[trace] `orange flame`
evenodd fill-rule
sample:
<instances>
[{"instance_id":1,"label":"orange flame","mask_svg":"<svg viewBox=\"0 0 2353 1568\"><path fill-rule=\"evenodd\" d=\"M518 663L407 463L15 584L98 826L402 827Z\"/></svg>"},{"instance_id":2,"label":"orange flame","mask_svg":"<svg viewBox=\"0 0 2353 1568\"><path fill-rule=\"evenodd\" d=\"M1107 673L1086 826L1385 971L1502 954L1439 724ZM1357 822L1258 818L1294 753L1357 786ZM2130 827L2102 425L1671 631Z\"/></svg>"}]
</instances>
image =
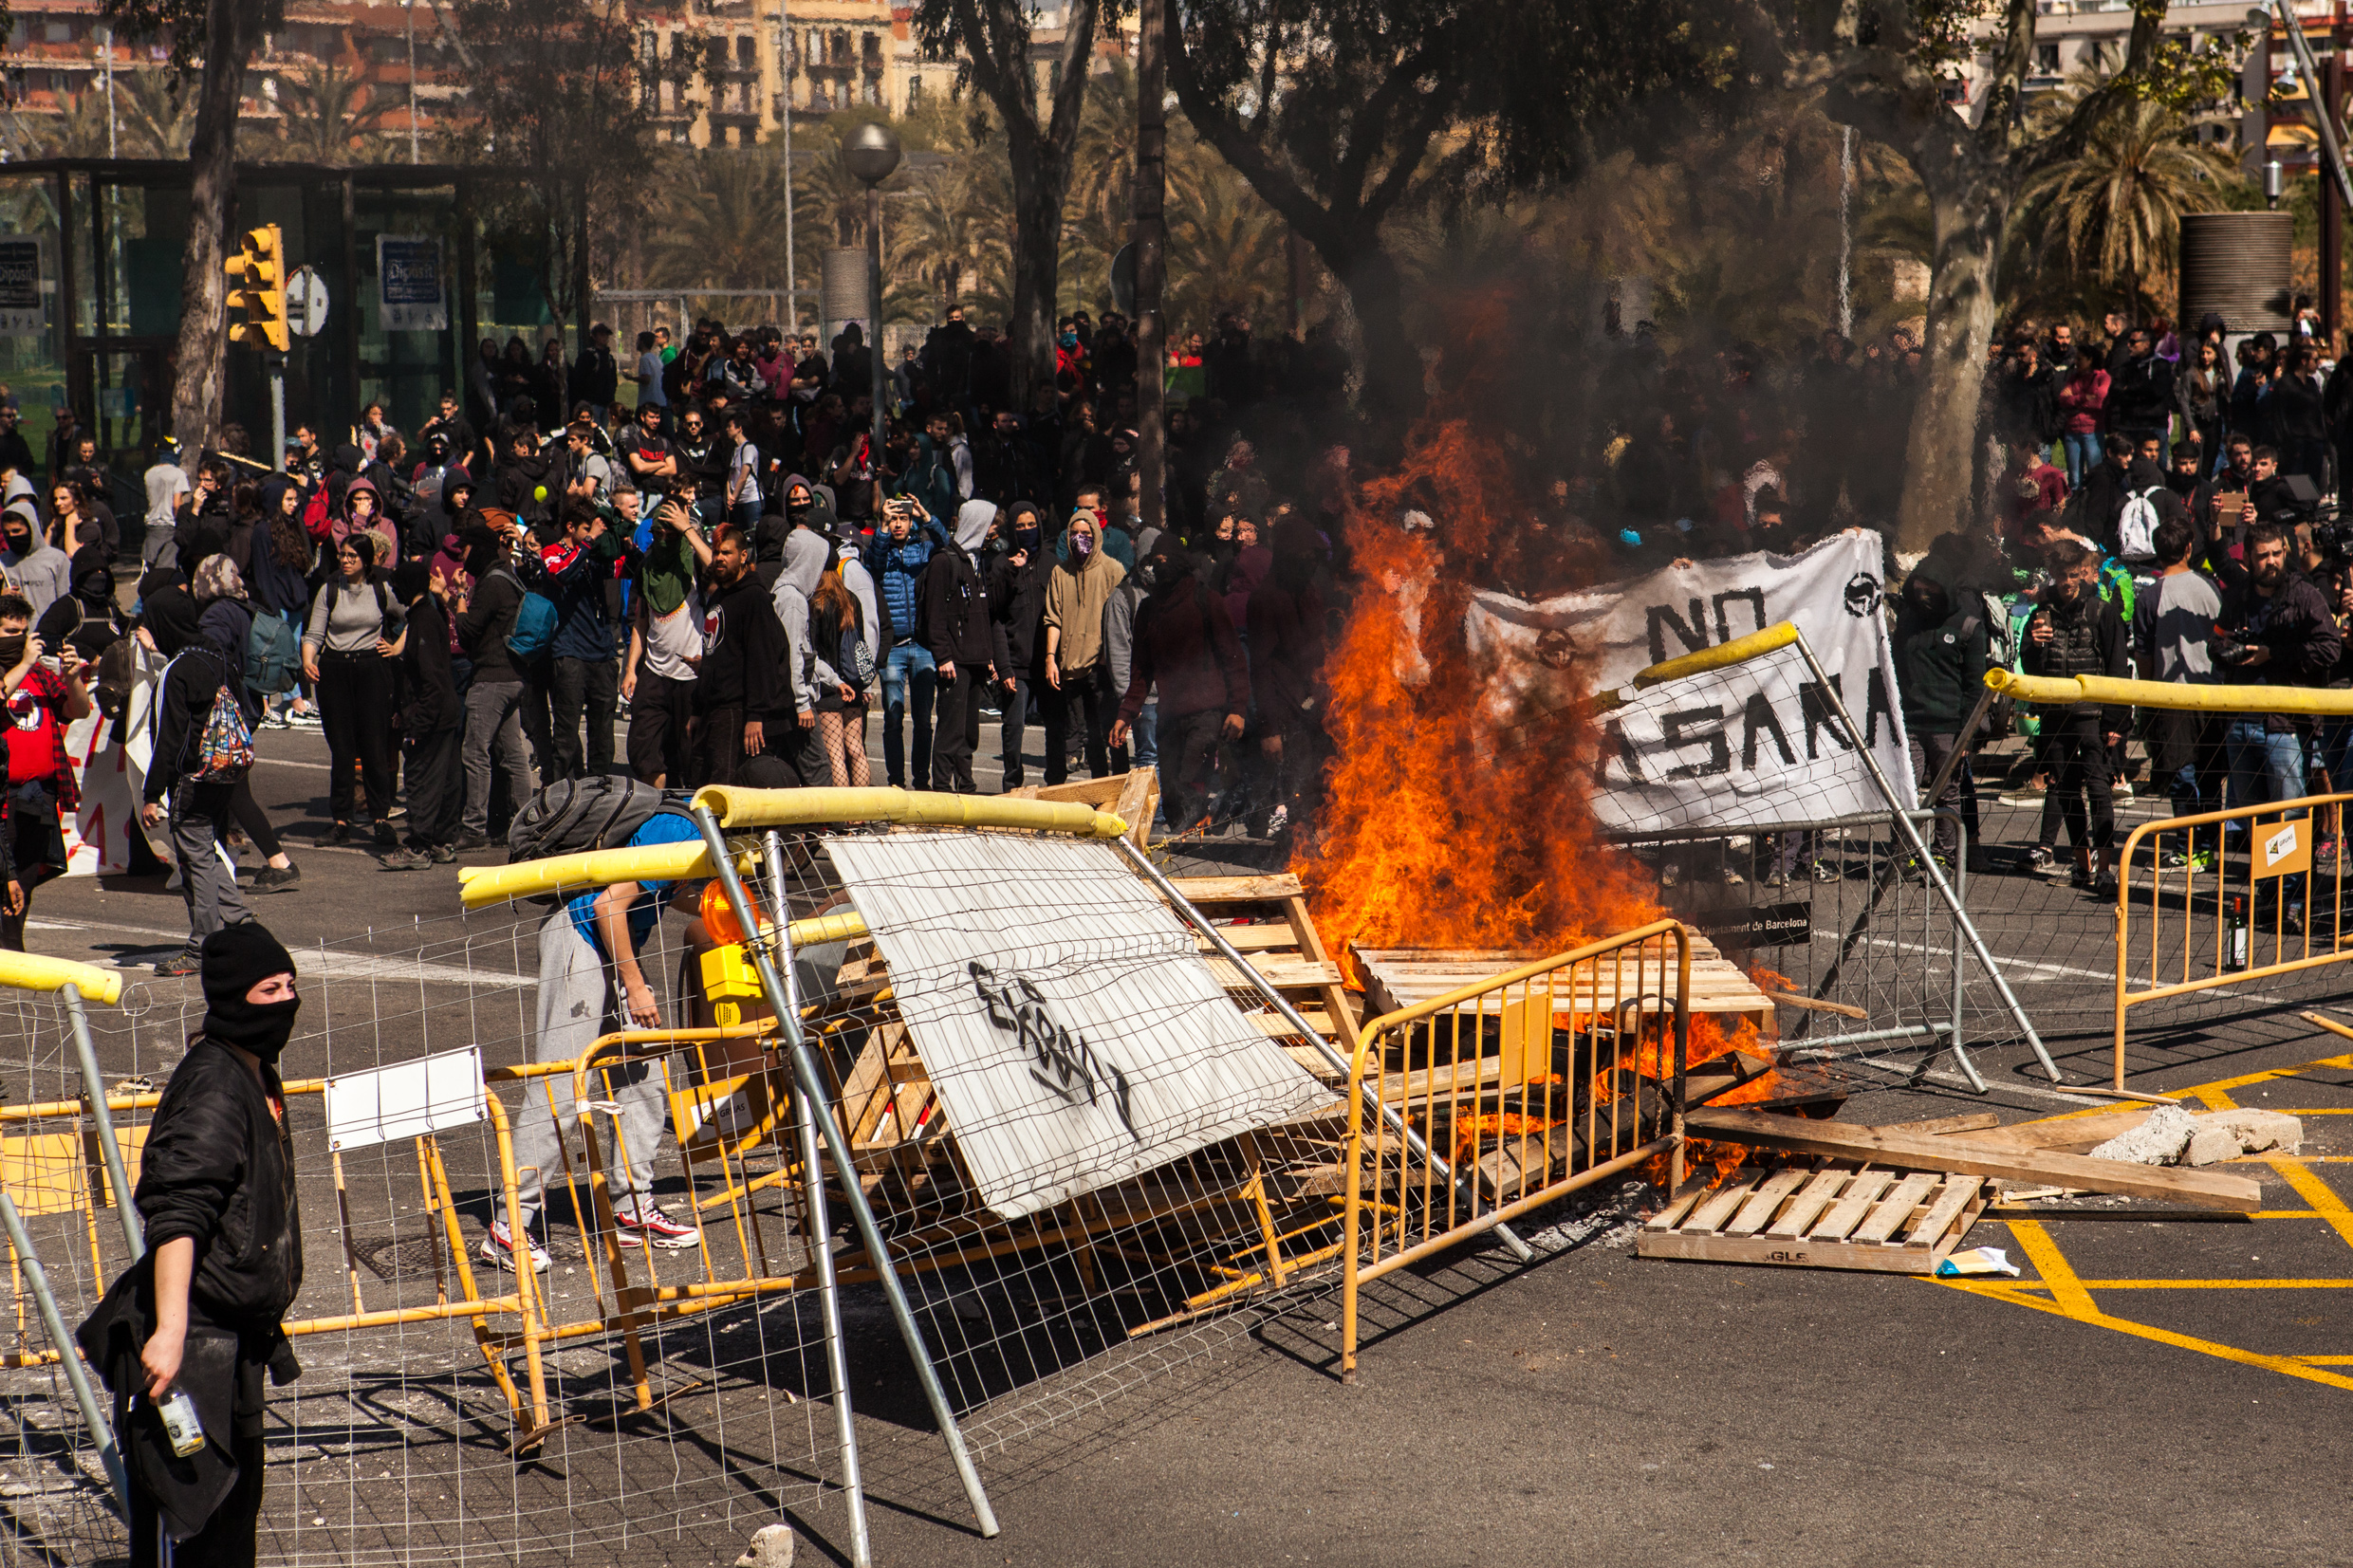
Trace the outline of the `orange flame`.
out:
<instances>
[{"instance_id":1,"label":"orange flame","mask_svg":"<svg viewBox=\"0 0 2353 1568\"><path fill-rule=\"evenodd\" d=\"M1532 508L1507 477L1513 466L1500 444L1466 419L1425 424L1410 437L1401 472L1362 486L1345 532L1362 584L1348 622L1326 660L1329 734L1334 746L1319 839L1293 858L1328 950L1352 966L1349 946L1502 947L1555 951L1658 917L1654 884L1635 859L1603 843L1579 765L1592 751L1592 714L1582 707L1531 725L1496 717L1486 701L1491 670L1465 644L1463 618L1487 567L1522 534ZM1410 508L1436 521L1436 530L1408 530L1399 520Z\"/></svg>"}]
</instances>

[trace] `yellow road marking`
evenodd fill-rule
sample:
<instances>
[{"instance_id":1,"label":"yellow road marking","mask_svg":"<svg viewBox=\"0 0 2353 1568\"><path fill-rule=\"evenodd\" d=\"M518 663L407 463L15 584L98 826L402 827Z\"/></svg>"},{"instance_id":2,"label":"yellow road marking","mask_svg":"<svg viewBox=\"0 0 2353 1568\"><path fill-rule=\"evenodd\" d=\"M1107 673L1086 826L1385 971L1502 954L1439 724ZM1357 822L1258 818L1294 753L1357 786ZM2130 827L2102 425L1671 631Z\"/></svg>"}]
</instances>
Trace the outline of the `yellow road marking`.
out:
<instances>
[{"instance_id":1,"label":"yellow road marking","mask_svg":"<svg viewBox=\"0 0 2353 1568\"><path fill-rule=\"evenodd\" d=\"M2235 1089L2294 1076L2317 1068L2353 1069L2353 1053L2315 1061L2290 1067L2263 1071L2224 1079L2177 1092L2177 1095L2193 1095L2212 1091L2227 1093Z\"/></svg>"},{"instance_id":2,"label":"yellow road marking","mask_svg":"<svg viewBox=\"0 0 2353 1568\"><path fill-rule=\"evenodd\" d=\"M2353 1211L2322 1178L2306 1169L2299 1159L2279 1155L2267 1162L2332 1226L2348 1245L2353 1245Z\"/></svg>"},{"instance_id":3,"label":"yellow road marking","mask_svg":"<svg viewBox=\"0 0 2353 1568\"><path fill-rule=\"evenodd\" d=\"M2006 1222L2041 1281L2050 1288L2053 1301L2068 1316L2082 1318L2098 1316L2096 1305L2041 1223L2031 1221L2010 1220Z\"/></svg>"},{"instance_id":4,"label":"yellow road marking","mask_svg":"<svg viewBox=\"0 0 2353 1568\"><path fill-rule=\"evenodd\" d=\"M2084 1290L2190 1290L2353 1288L2353 1278L2277 1279L2230 1280L2167 1279L2130 1279L2077 1281Z\"/></svg>"},{"instance_id":5,"label":"yellow road marking","mask_svg":"<svg viewBox=\"0 0 2353 1568\"><path fill-rule=\"evenodd\" d=\"M2303 1358L2263 1355L2092 1311L2087 1314L2073 1313L2061 1306L2019 1292L2008 1298L2020 1305L2129 1335L2270 1371L2343 1389L2353 1390L2353 1377L2325 1371ZM1936 1282L1952 1285L1960 1282L1941 1281Z\"/></svg>"}]
</instances>

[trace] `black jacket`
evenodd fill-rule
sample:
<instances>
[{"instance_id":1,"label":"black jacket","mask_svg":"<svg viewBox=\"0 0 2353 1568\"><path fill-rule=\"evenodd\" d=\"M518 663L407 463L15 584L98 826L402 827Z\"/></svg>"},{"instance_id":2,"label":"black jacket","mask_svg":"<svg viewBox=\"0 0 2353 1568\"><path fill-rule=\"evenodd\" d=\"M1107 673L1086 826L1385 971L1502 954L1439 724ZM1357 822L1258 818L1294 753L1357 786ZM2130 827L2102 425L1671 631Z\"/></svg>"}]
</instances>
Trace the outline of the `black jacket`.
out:
<instances>
[{"instance_id":1,"label":"black jacket","mask_svg":"<svg viewBox=\"0 0 2353 1568\"><path fill-rule=\"evenodd\" d=\"M461 647L472 664L472 682L511 684L520 678L504 640L514 628L525 592L511 569L503 565L477 578L465 611L458 617L457 631Z\"/></svg>"},{"instance_id":2,"label":"black jacket","mask_svg":"<svg viewBox=\"0 0 2353 1568\"><path fill-rule=\"evenodd\" d=\"M270 1097L284 1098L276 1070L263 1067L260 1081L232 1048L199 1037L175 1070L150 1124L134 1195L151 1250L185 1235L196 1243L191 1302L213 1325L246 1334L272 1334L299 1293L304 1272L298 1197L293 1174L291 1133L271 1111Z\"/></svg>"},{"instance_id":3,"label":"black jacket","mask_svg":"<svg viewBox=\"0 0 2353 1568\"><path fill-rule=\"evenodd\" d=\"M2126 673L2127 635L2117 610L2088 588L2072 604L2051 600L2036 615L2047 614L2055 636L2047 643L2035 641L2030 625L2024 642L2022 662L2027 674L2066 677L2094 674L2121 678ZM2131 710L2122 706L2082 703L2042 709L2047 723L2074 730L2087 728L2095 721L2103 732L2123 733Z\"/></svg>"},{"instance_id":4,"label":"black jacket","mask_svg":"<svg viewBox=\"0 0 2353 1568\"><path fill-rule=\"evenodd\" d=\"M971 558L958 546L936 550L917 585L916 640L939 663L954 662L969 665L976 672L998 660L1004 632L992 618L989 592Z\"/></svg>"},{"instance_id":5,"label":"black jacket","mask_svg":"<svg viewBox=\"0 0 2353 1568\"><path fill-rule=\"evenodd\" d=\"M439 599L428 592L411 606L405 625L401 660L404 698L399 714L400 729L412 740L462 727L464 712L456 688L449 643L450 628L447 608Z\"/></svg>"},{"instance_id":6,"label":"black jacket","mask_svg":"<svg viewBox=\"0 0 2353 1568\"><path fill-rule=\"evenodd\" d=\"M1924 614L1906 597L1899 608L1892 639L1900 707L1908 732L1955 734L1981 692L1989 655L1989 636L1983 606L1972 596L1966 596L1939 618Z\"/></svg>"},{"instance_id":7,"label":"black jacket","mask_svg":"<svg viewBox=\"0 0 2353 1568\"><path fill-rule=\"evenodd\" d=\"M195 754L219 691L231 678L231 664L221 649L202 640L190 644L169 663L156 695L150 720L154 752L145 778L142 799L146 802L162 802L171 787L195 765Z\"/></svg>"},{"instance_id":8,"label":"black jacket","mask_svg":"<svg viewBox=\"0 0 2353 1568\"><path fill-rule=\"evenodd\" d=\"M1179 582L1146 598L1136 613L1130 682L1120 708L1120 718L1133 723L1157 682L1162 724L1204 710L1247 717L1250 707L1250 669L1222 597L1211 594L1195 576L1187 574Z\"/></svg>"},{"instance_id":9,"label":"black jacket","mask_svg":"<svg viewBox=\"0 0 2353 1568\"><path fill-rule=\"evenodd\" d=\"M2322 686L2333 678L2343 641L2325 594L2307 579L2289 574L2270 597L2257 593L2251 578L2232 584L2224 590L2217 626L2233 640L2269 648L2270 657L2256 665L2224 660L2220 667L2221 682L2227 685ZM2276 714L2265 715L2267 733L2288 733L2297 728L2291 720Z\"/></svg>"},{"instance_id":10,"label":"black jacket","mask_svg":"<svg viewBox=\"0 0 2353 1568\"><path fill-rule=\"evenodd\" d=\"M706 589L704 625L705 648L696 674L693 700L695 712L705 713L723 709L741 709L747 720L766 721L770 714L793 712L793 696L785 673L793 659L788 640L769 593L755 574L748 574L736 583L719 589Z\"/></svg>"},{"instance_id":11,"label":"black jacket","mask_svg":"<svg viewBox=\"0 0 2353 1568\"><path fill-rule=\"evenodd\" d=\"M1036 678L1043 679L1043 641L1041 636L1046 592L1053 563L1045 548L1032 548L1024 566L1013 567L1009 557L1000 560L990 569L988 592L992 614L1002 625L1007 663L998 670L1002 678L1028 676L1035 670Z\"/></svg>"},{"instance_id":12,"label":"black jacket","mask_svg":"<svg viewBox=\"0 0 2353 1568\"><path fill-rule=\"evenodd\" d=\"M2111 366L2111 388L2104 408L2110 430L2123 432L2161 430L2169 421L2175 400L2174 373L2172 364L2152 353L2137 359L2128 357L2120 364Z\"/></svg>"}]
</instances>

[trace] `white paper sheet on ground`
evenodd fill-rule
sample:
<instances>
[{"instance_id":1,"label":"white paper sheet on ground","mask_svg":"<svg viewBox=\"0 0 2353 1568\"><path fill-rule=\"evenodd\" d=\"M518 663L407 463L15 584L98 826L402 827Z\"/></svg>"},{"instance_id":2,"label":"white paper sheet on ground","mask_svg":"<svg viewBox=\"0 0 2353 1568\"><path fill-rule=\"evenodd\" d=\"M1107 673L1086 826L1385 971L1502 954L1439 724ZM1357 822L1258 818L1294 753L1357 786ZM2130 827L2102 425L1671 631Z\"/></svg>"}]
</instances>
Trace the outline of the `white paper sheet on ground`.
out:
<instances>
[{"instance_id":1,"label":"white paper sheet on ground","mask_svg":"<svg viewBox=\"0 0 2353 1568\"><path fill-rule=\"evenodd\" d=\"M905 833L828 839L827 847L889 969L897 1003L941 1102L961 1156L990 1210L1017 1218L1150 1171L1248 1130L1268 1126L1330 1102L1330 1094L1244 1018L1197 952L1191 932L1103 842L1003 835Z\"/></svg>"},{"instance_id":2,"label":"white paper sheet on ground","mask_svg":"<svg viewBox=\"0 0 2353 1568\"><path fill-rule=\"evenodd\" d=\"M422 1134L483 1119L485 1090L479 1047L470 1047L364 1072L330 1077L324 1084L324 1107L331 1151L340 1152Z\"/></svg>"}]
</instances>

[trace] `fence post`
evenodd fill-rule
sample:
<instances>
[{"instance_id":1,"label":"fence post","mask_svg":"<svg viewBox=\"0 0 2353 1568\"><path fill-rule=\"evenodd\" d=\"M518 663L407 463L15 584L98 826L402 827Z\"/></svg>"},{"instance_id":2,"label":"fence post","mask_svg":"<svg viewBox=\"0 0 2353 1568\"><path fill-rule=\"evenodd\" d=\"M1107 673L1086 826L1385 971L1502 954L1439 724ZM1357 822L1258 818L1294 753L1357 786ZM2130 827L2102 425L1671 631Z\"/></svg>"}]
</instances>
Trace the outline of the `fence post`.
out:
<instances>
[{"instance_id":1,"label":"fence post","mask_svg":"<svg viewBox=\"0 0 2353 1568\"><path fill-rule=\"evenodd\" d=\"M143 1227L135 1206L118 1136L107 1103L104 1087L79 987L69 982L60 987L75 1042L84 1095L99 1139L109 1179L113 1186L119 1217L133 1262L144 1256Z\"/></svg>"},{"instance_id":2,"label":"fence post","mask_svg":"<svg viewBox=\"0 0 2353 1568\"><path fill-rule=\"evenodd\" d=\"M127 1477L111 1426L96 1400L76 1340L67 1333L45 1271L11 1198L0 1192L0 1219L19 1255L26 1276L33 1290L46 1331L55 1346L75 1400L99 1449L100 1457L116 1492L126 1526L132 1517Z\"/></svg>"}]
</instances>

